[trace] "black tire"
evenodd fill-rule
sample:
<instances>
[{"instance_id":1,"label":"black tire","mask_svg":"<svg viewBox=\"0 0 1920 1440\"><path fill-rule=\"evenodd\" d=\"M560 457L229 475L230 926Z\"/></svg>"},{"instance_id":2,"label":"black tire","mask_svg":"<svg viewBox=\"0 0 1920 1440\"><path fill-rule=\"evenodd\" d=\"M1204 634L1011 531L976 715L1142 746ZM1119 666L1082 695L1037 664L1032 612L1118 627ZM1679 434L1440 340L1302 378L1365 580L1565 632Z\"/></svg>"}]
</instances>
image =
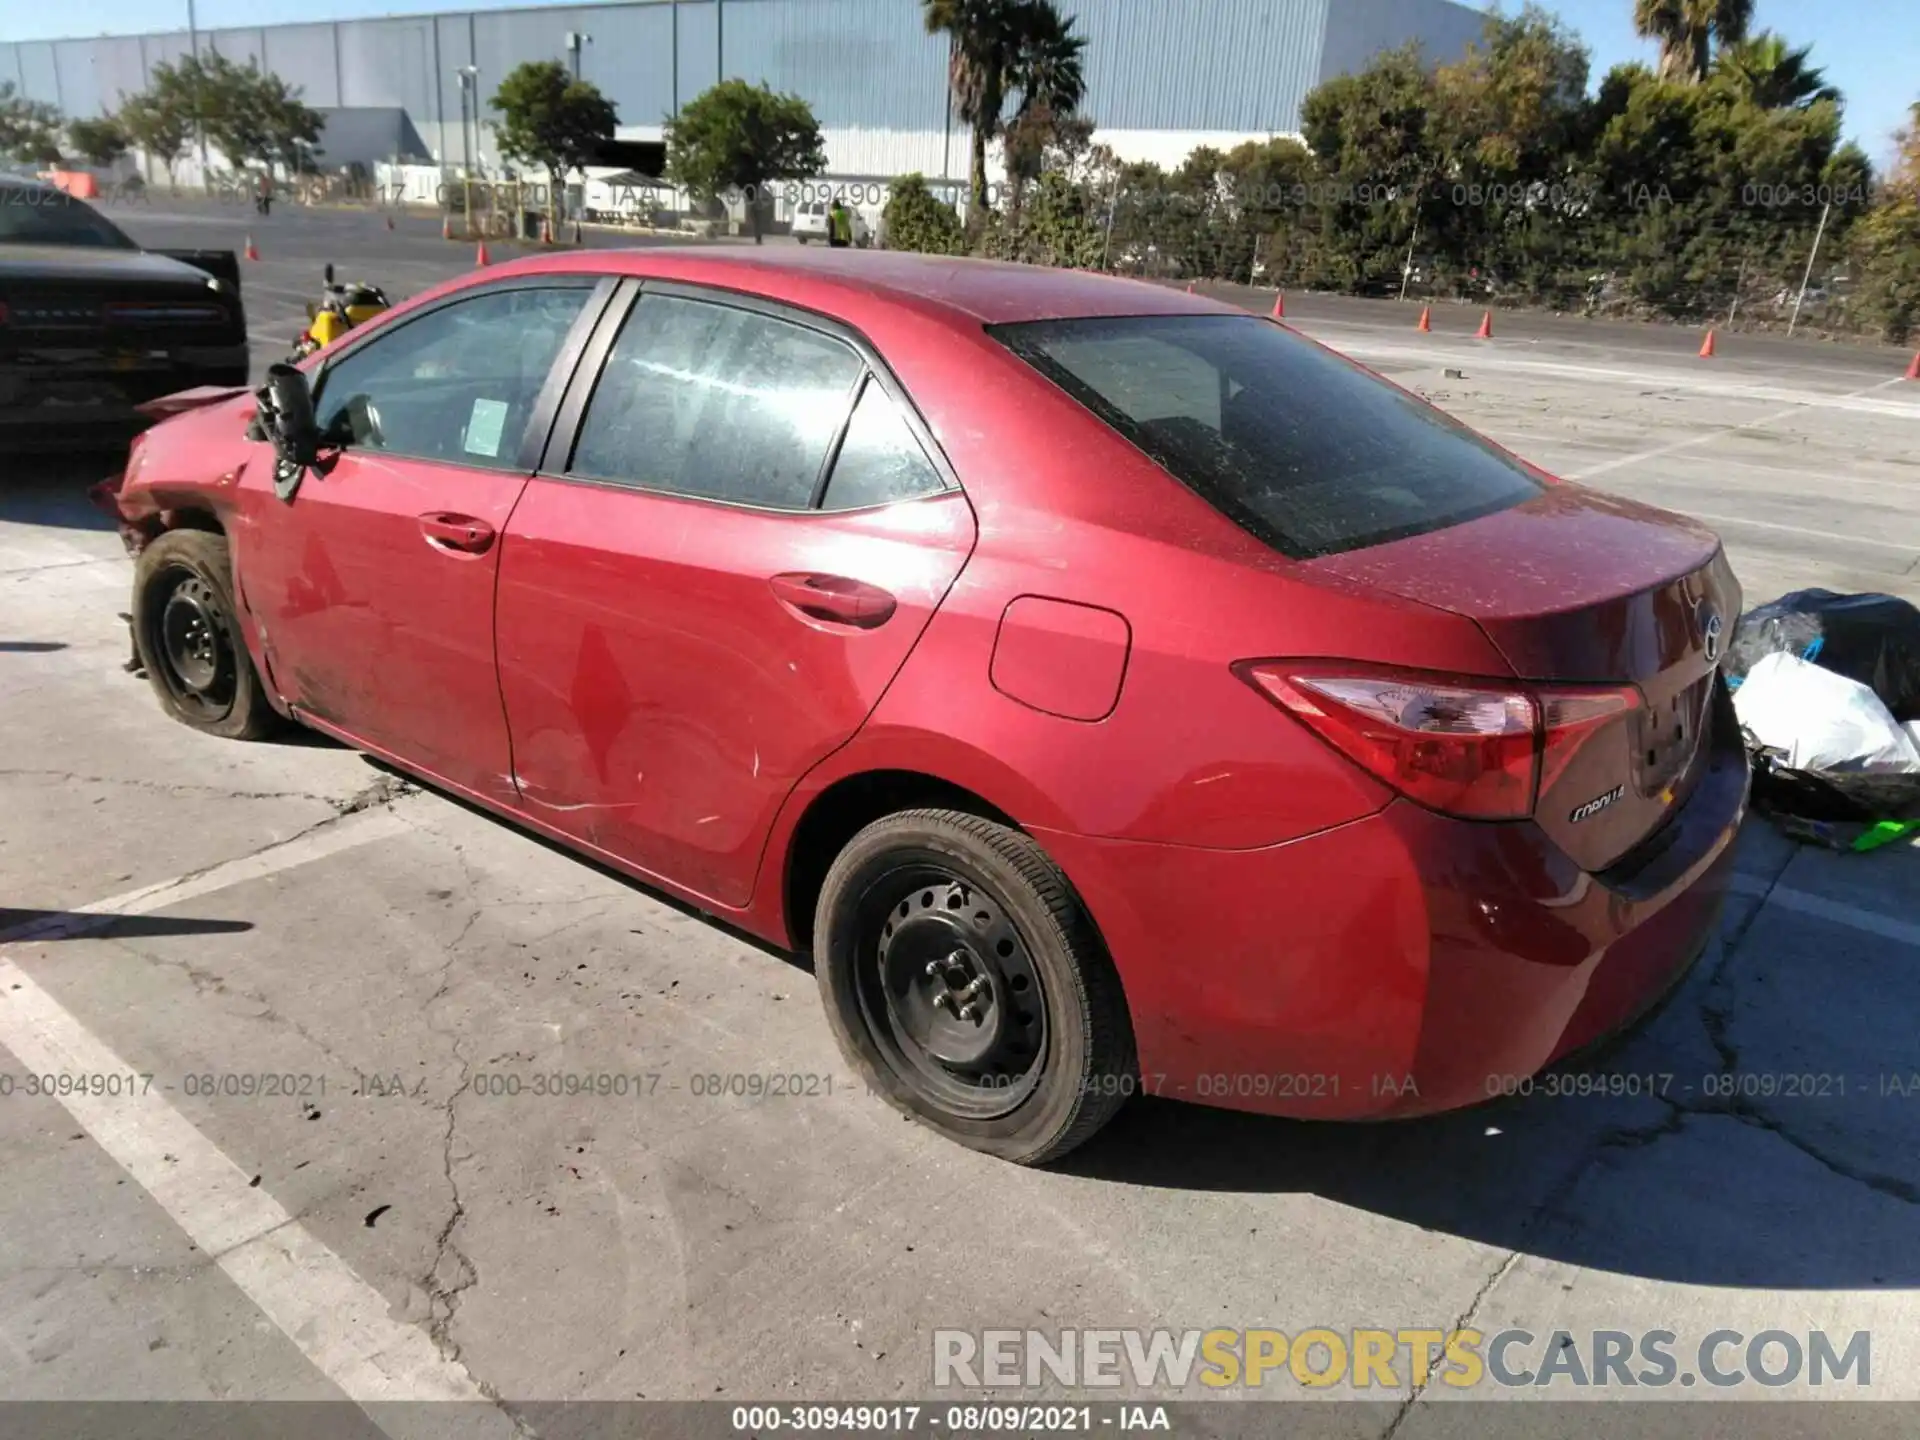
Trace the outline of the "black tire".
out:
<instances>
[{"instance_id":1,"label":"black tire","mask_svg":"<svg viewBox=\"0 0 1920 1440\"><path fill-rule=\"evenodd\" d=\"M162 534L142 551L136 565L133 596L133 629L136 652L164 710L192 728L226 738L253 740L270 735L280 724L242 639L233 593L229 545L224 535L184 528Z\"/></svg>"},{"instance_id":2,"label":"black tire","mask_svg":"<svg viewBox=\"0 0 1920 1440\"><path fill-rule=\"evenodd\" d=\"M866 826L845 846L830 869L819 897L814 932L816 975L836 1041L865 1080L895 1107L963 1145L1027 1166L1056 1159L1087 1140L1115 1114L1136 1086L1134 1041L1120 981L1091 920L1060 870L1028 835L965 812L927 809L897 813Z\"/></svg>"}]
</instances>

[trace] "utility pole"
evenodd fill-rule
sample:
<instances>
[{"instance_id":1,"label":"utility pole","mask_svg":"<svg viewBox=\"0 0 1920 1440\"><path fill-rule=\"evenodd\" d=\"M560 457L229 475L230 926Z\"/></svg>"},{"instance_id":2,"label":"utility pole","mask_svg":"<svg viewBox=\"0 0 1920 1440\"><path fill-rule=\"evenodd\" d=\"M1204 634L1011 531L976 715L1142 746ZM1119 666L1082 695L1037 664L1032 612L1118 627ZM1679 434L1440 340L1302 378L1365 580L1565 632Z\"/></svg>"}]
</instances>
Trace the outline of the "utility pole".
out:
<instances>
[{"instance_id":1,"label":"utility pole","mask_svg":"<svg viewBox=\"0 0 1920 1440\"><path fill-rule=\"evenodd\" d=\"M196 87L193 109L203 188L208 184L208 159L205 136L199 111L200 90ZM190 52L196 60L195 70L198 71L197 19L194 0L187 0L187 12L190 46Z\"/></svg>"}]
</instances>

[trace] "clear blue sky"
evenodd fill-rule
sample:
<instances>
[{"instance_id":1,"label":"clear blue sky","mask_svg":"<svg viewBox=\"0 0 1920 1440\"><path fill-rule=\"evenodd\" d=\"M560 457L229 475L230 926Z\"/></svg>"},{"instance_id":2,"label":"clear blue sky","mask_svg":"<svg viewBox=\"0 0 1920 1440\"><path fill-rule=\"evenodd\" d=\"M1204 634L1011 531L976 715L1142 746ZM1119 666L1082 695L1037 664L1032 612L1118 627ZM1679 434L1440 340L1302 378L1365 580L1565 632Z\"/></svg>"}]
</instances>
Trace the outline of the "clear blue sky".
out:
<instances>
[{"instance_id":1,"label":"clear blue sky","mask_svg":"<svg viewBox=\"0 0 1920 1440\"><path fill-rule=\"evenodd\" d=\"M1907 108L1920 98L1920 4L1913 0L1758 0L1756 26L1780 31L1794 44L1814 43L1814 59L1848 98L1847 130L1879 165L1891 154L1891 132L1906 121ZM12 40L185 28L186 0L65 0L57 5L33 5L27 0L7 0L0 16L0 39ZM485 0L444 4L434 0L196 0L198 23L205 28L446 9L499 8ZM1595 80L1617 61L1652 57L1653 48L1638 39L1631 28L1632 0L1552 0L1546 7L1559 13L1588 44L1593 54ZM1068 11L1101 0L1065 0ZM1509 13L1519 8L1518 0L1505 0Z\"/></svg>"}]
</instances>

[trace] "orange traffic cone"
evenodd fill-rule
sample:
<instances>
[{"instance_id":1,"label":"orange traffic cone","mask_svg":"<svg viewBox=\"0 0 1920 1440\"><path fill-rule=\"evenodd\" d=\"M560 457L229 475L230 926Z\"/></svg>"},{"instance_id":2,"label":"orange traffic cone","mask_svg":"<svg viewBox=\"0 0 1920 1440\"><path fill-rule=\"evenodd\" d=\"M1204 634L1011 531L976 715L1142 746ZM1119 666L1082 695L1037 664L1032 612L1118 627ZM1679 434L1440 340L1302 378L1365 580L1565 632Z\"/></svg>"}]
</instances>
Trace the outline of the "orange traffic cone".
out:
<instances>
[{"instance_id":1,"label":"orange traffic cone","mask_svg":"<svg viewBox=\"0 0 1920 1440\"><path fill-rule=\"evenodd\" d=\"M244 258L250 261L257 261L261 258L253 239L250 234L246 236L244 251Z\"/></svg>"},{"instance_id":2,"label":"orange traffic cone","mask_svg":"<svg viewBox=\"0 0 1920 1440\"><path fill-rule=\"evenodd\" d=\"M541 222L541 229L540 244L549 245L553 244L553 238L550 217L543 216Z\"/></svg>"},{"instance_id":3,"label":"orange traffic cone","mask_svg":"<svg viewBox=\"0 0 1920 1440\"><path fill-rule=\"evenodd\" d=\"M442 236L443 240L452 240L450 212L443 212Z\"/></svg>"},{"instance_id":4,"label":"orange traffic cone","mask_svg":"<svg viewBox=\"0 0 1920 1440\"><path fill-rule=\"evenodd\" d=\"M1278 292L1272 314L1273 318L1285 318L1286 311L1285 306L1284 292Z\"/></svg>"},{"instance_id":5,"label":"orange traffic cone","mask_svg":"<svg viewBox=\"0 0 1920 1440\"><path fill-rule=\"evenodd\" d=\"M1698 352L1699 358L1713 358L1716 352L1715 343L1715 334L1713 330L1709 329Z\"/></svg>"},{"instance_id":6,"label":"orange traffic cone","mask_svg":"<svg viewBox=\"0 0 1920 1440\"><path fill-rule=\"evenodd\" d=\"M1477 332L1475 338L1482 339L1492 339L1492 331L1491 310L1483 312L1483 319Z\"/></svg>"},{"instance_id":7,"label":"orange traffic cone","mask_svg":"<svg viewBox=\"0 0 1920 1440\"><path fill-rule=\"evenodd\" d=\"M1423 307L1416 329L1424 333L1430 333L1432 328L1431 323L1430 307Z\"/></svg>"},{"instance_id":8,"label":"orange traffic cone","mask_svg":"<svg viewBox=\"0 0 1920 1440\"><path fill-rule=\"evenodd\" d=\"M1920 352L1916 352L1905 373L1905 379L1920 381Z\"/></svg>"},{"instance_id":9,"label":"orange traffic cone","mask_svg":"<svg viewBox=\"0 0 1920 1440\"><path fill-rule=\"evenodd\" d=\"M475 263L476 268L488 266L490 262L485 242L481 240L477 247Z\"/></svg>"},{"instance_id":10,"label":"orange traffic cone","mask_svg":"<svg viewBox=\"0 0 1920 1440\"><path fill-rule=\"evenodd\" d=\"M1196 293L1196 287L1194 282L1190 281L1186 289L1189 294Z\"/></svg>"}]
</instances>

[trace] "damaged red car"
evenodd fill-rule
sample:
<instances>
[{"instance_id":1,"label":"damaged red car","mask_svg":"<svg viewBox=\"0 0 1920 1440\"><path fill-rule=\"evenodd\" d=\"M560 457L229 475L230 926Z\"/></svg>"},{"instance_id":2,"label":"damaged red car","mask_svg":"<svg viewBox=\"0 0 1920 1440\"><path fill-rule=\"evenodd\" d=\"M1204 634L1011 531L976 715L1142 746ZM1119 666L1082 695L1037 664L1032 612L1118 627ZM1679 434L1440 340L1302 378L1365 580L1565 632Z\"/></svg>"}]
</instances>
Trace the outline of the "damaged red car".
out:
<instances>
[{"instance_id":1,"label":"damaged red car","mask_svg":"<svg viewBox=\"0 0 1920 1440\"><path fill-rule=\"evenodd\" d=\"M1030 1164L1080 1144L1135 1093L1307 1118L1403 1117L1473 1103L1632 1023L1673 986L1714 934L1749 776L1717 659L1741 598L1715 535L1686 519L1551 479L1404 391L1279 323L1192 295L1106 277L906 255L645 250L539 257L478 272L413 299L259 390L190 394L140 440L107 498L135 555L133 642L163 709L195 728L244 740L291 722L317 729L778 944L811 951L830 1026L853 1065L893 1104L961 1143Z\"/></svg>"}]
</instances>

